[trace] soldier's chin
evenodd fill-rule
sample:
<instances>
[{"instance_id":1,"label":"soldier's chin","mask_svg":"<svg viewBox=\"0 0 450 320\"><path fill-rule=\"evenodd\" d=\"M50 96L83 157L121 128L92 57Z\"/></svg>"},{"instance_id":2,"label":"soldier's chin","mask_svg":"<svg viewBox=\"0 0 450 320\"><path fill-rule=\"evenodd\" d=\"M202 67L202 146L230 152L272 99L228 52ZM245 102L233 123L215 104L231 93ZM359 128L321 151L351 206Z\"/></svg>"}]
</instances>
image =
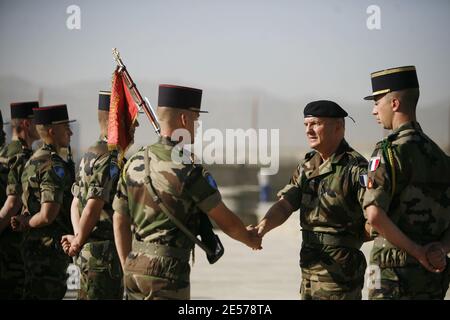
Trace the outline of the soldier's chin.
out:
<instances>
[{"instance_id":1,"label":"soldier's chin","mask_svg":"<svg viewBox=\"0 0 450 320\"><path fill-rule=\"evenodd\" d=\"M309 141L308 144L309 142L309 147L313 149L315 149L318 145L319 143L316 141Z\"/></svg>"}]
</instances>

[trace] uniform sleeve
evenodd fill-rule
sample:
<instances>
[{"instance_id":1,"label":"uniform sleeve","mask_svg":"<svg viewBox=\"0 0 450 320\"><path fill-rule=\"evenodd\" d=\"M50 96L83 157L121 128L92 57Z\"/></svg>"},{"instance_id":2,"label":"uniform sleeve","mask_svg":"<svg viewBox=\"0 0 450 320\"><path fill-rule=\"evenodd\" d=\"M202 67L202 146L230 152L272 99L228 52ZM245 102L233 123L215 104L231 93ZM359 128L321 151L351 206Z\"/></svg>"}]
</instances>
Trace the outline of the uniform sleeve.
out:
<instances>
[{"instance_id":1,"label":"uniform sleeve","mask_svg":"<svg viewBox=\"0 0 450 320\"><path fill-rule=\"evenodd\" d=\"M214 208L220 203L222 199L216 183L214 179L210 173L205 169L201 166L195 167L186 178L183 190L189 197L191 197L196 204L203 212L207 213Z\"/></svg>"},{"instance_id":2,"label":"uniform sleeve","mask_svg":"<svg viewBox=\"0 0 450 320\"><path fill-rule=\"evenodd\" d=\"M382 209L387 213L389 213L389 209L392 199L391 193L392 191L392 182L388 171L390 167L383 155L382 149L378 147L374 152L369 162L368 169L368 173L367 186L364 197L363 206L365 210L369 205L374 205Z\"/></svg>"},{"instance_id":3,"label":"uniform sleeve","mask_svg":"<svg viewBox=\"0 0 450 320\"><path fill-rule=\"evenodd\" d=\"M112 207L114 211L120 214L122 214L130 216L130 211L128 201L127 179L126 174L127 173L130 161L128 161L124 168L117 184L116 194L115 195L113 201Z\"/></svg>"},{"instance_id":4,"label":"uniform sleeve","mask_svg":"<svg viewBox=\"0 0 450 320\"><path fill-rule=\"evenodd\" d=\"M364 198L366 191L368 176L367 177L368 166L368 162L364 159L359 159L356 165L353 166L351 171L352 173L352 179L353 191L355 194L356 198L362 209L364 204Z\"/></svg>"},{"instance_id":5,"label":"uniform sleeve","mask_svg":"<svg viewBox=\"0 0 450 320\"><path fill-rule=\"evenodd\" d=\"M87 199L98 198L108 203L112 201L114 196L112 192L116 184L117 179L120 174L120 170L116 162L112 160L110 156L106 156L101 158L95 163L92 174L89 184L88 188Z\"/></svg>"},{"instance_id":6,"label":"uniform sleeve","mask_svg":"<svg viewBox=\"0 0 450 320\"><path fill-rule=\"evenodd\" d=\"M301 204L301 195L302 197L301 188L301 176L302 172L301 169L301 165L298 165L293 174L291 178L289 183L277 193L277 197L286 199L294 209L294 211L299 209Z\"/></svg>"},{"instance_id":7,"label":"uniform sleeve","mask_svg":"<svg viewBox=\"0 0 450 320\"><path fill-rule=\"evenodd\" d=\"M65 176L69 174L63 163L54 161L48 166L43 170L40 185L41 203L50 202L55 202L59 204L63 203Z\"/></svg>"},{"instance_id":8,"label":"uniform sleeve","mask_svg":"<svg viewBox=\"0 0 450 320\"><path fill-rule=\"evenodd\" d=\"M20 196L22 194L21 175L23 171L26 162L19 154L12 157L8 160L8 165L9 169L8 173L7 182L6 195Z\"/></svg>"}]
</instances>

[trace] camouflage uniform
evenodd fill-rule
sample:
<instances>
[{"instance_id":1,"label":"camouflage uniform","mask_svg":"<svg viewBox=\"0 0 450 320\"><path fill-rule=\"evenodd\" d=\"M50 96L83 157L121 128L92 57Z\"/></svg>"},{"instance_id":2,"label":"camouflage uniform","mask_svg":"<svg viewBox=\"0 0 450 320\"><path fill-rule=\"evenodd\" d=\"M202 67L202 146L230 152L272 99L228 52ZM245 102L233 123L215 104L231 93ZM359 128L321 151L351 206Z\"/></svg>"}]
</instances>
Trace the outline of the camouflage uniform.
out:
<instances>
[{"instance_id":1,"label":"camouflage uniform","mask_svg":"<svg viewBox=\"0 0 450 320\"><path fill-rule=\"evenodd\" d=\"M8 172L7 155L7 145L5 142L5 134L2 129L1 131L0 129L0 204L3 208L3 205L6 200L6 196L7 176Z\"/></svg>"},{"instance_id":2,"label":"camouflage uniform","mask_svg":"<svg viewBox=\"0 0 450 320\"><path fill-rule=\"evenodd\" d=\"M396 129L386 138L377 144L372 156L370 164L368 187L364 200L364 208L370 205L374 205L384 210L401 231L412 240L421 245L440 240L444 232L448 230L450 223L450 159L430 138L425 135L417 122L408 122ZM371 252L370 263L380 267L379 280L382 287L369 290L369 299L444 299L448 287L450 271L447 262L447 267L444 272L438 274L429 272L419 264L417 260L399 248L395 247L382 237L377 237Z\"/></svg>"},{"instance_id":3,"label":"camouflage uniform","mask_svg":"<svg viewBox=\"0 0 450 320\"><path fill-rule=\"evenodd\" d=\"M142 148L127 162L118 184L117 193L112 206L116 212L130 217L134 230L133 248L126 260L124 275L125 289L128 299L190 299L190 274L189 255L195 244L182 232L178 229L151 198L144 181L146 177L145 171L144 154L146 149ZM151 145L148 153L150 160L150 174L153 185L164 202L174 213L177 218L193 233L197 234L199 226L199 209L204 212L208 212L219 204L221 200L221 196L212 177L202 166L189 164L177 164L171 160L171 154L175 144L167 138L161 138L158 143Z\"/></svg>"},{"instance_id":4,"label":"camouflage uniform","mask_svg":"<svg viewBox=\"0 0 450 320\"><path fill-rule=\"evenodd\" d=\"M80 215L90 198L102 199L105 203L99 219L90 236L77 258L76 263L81 270L80 289L77 299L123 299L122 272L114 241L112 218L112 201L115 194L117 183L120 173L116 156L109 152L106 138L101 138L95 145L91 146L81 160L78 177L72 188L73 196L79 198L79 209Z\"/></svg>"},{"instance_id":5,"label":"camouflage uniform","mask_svg":"<svg viewBox=\"0 0 450 320\"><path fill-rule=\"evenodd\" d=\"M289 184L284 187L278 194L289 202L295 210L300 209L300 223L302 230L302 247L300 253L300 264L302 272L302 280L300 292L303 299L361 299L361 291L363 286L366 263L363 253L359 250L363 242L365 221L362 208L362 204L365 188L361 181L367 171L367 161L343 140L334 155L322 165L320 154L314 151L307 154L304 161L298 166Z\"/></svg>"},{"instance_id":6,"label":"camouflage uniform","mask_svg":"<svg viewBox=\"0 0 450 320\"><path fill-rule=\"evenodd\" d=\"M63 252L60 242L62 235L73 233L70 220L70 209L72 198L70 190L73 183L67 164L56 152L53 146L45 144L37 150L26 164L22 177L22 200L24 207L24 213L28 212L32 216L40 211L42 202L56 202L62 206L55 220L50 225L38 228L31 228L24 233L24 240L22 249L25 269L24 299L63 299L67 288L66 281L67 277L66 270L70 261L69 257Z\"/></svg>"},{"instance_id":7,"label":"camouflage uniform","mask_svg":"<svg viewBox=\"0 0 450 320\"><path fill-rule=\"evenodd\" d=\"M9 299L17 299L22 298L24 277L24 267L21 252L22 233L18 232L13 232L11 228L7 227L0 236L0 298ZM11 195L20 197L22 194L21 176L24 170L24 166L32 154L32 151L22 139L12 141L8 146L7 152L9 171L8 173L7 196Z\"/></svg>"}]
</instances>

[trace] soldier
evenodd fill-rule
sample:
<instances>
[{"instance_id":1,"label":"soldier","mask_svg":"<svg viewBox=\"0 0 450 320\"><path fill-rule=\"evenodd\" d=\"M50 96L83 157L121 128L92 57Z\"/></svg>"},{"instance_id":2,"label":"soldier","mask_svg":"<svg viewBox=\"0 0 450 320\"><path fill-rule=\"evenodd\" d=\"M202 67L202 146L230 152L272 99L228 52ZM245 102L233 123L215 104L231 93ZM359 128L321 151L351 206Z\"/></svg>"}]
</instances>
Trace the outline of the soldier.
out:
<instances>
[{"instance_id":1,"label":"soldier","mask_svg":"<svg viewBox=\"0 0 450 320\"><path fill-rule=\"evenodd\" d=\"M120 171L117 161L117 152L108 151L107 135L108 131L108 122L111 91L99 91L98 119L100 128L100 136L98 141L92 146L88 150L81 160L77 179L72 188L74 198L72 204L72 220L75 236L64 235L62 242L65 251L71 256L78 256L75 261L81 271L80 288L77 299L122 299L123 295L122 274L120 263L114 242L112 219L113 212L112 207L112 201L115 194Z\"/></svg>"},{"instance_id":2,"label":"soldier","mask_svg":"<svg viewBox=\"0 0 450 320\"><path fill-rule=\"evenodd\" d=\"M168 85L160 85L157 113L161 128L161 137L157 143L141 149L128 161L120 178L116 196L113 203L114 214L113 219L116 245L123 268L125 291L129 299L190 299L190 275L189 256L195 244L181 227L176 227L177 221L195 235L198 234L201 215L206 214L214 220L221 229L231 237L253 248L260 248L261 239L248 231L238 217L225 206L212 176L200 165L185 160L191 156L178 145L180 140L171 135L183 132L183 143L193 143L195 127L200 112L202 90L192 88ZM134 233L129 229L132 224L134 228ZM185 158L182 162L178 157Z\"/></svg>"},{"instance_id":3,"label":"soldier","mask_svg":"<svg viewBox=\"0 0 450 320\"><path fill-rule=\"evenodd\" d=\"M26 163L32 154L32 146L33 142L39 139L34 121L33 108L38 108L40 104L36 101L29 102L11 103L11 112L12 140L7 149L8 164L7 199L0 212L0 298L9 299L18 299L22 297L24 274L24 270L23 261L21 255L21 249L22 234L17 232L13 232L9 226L11 217L20 213L22 206L21 198L22 192L21 177Z\"/></svg>"},{"instance_id":4,"label":"soldier","mask_svg":"<svg viewBox=\"0 0 450 320\"><path fill-rule=\"evenodd\" d=\"M364 99L375 101L372 113L380 125L393 132L377 144L369 164L367 191L364 200L364 206L368 221L379 234L374 243L369 262L379 267L378 276L381 286L369 290L369 299L444 299L449 283L449 267L446 267L446 255L449 250L448 246L450 221L450 159L423 131L416 119L416 108L419 97L419 85L415 66L405 66L371 73L373 93ZM427 259L429 252L439 252L442 263L436 263L435 258Z\"/></svg>"},{"instance_id":5,"label":"soldier","mask_svg":"<svg viewBox=\"0 0 450 320\"><path fill-rule=\"evenodd\" d=\"M360 249L365 238L365 221L362 208L363 195L365 190L364 179L367 172L367 162L364 157L350 147L345 139L345 125L344 118L349 115L335 102L324 100L308 103L304 110L304 119L305 131L310 147L315 150L306 154L305 158L297 167L289 183L278 194L279 199L268 211L257 227L259 235L263 236L269 231L285 222L295 210L300 209L300 222L302 229L302 243L300 255L300 263L302 274L302 279L300 291L302 299L361 299L366 263L364 256Z\"/></svg>"},{"instance_id":6,"label":"soldier","mask_svg":"<svg viewBox=\"0 0 450 320\"><path fill-rule=\"evenodd\" d=\"M3 122L3 118L0 109L0 206L4 206L3 205L6 199L6 195L7 175L8 171L7 160L7 151L6 134L3 129L3 125L8 124Z\"/></svg>"},{"instance_id":7,"label":"soldier","mask_svg":"<svg viewBox=\"0 0 450 320\"><path fill-rule=\"evenodd\" d=\"M66 105L58 105L33 109L37 130L44 143L31 157L25 167L22 177L22 196L23 210L22 215L13 217L11 223L13 230L24 231L24 239L22 248L25 270L24 299L63 299L67 288L66 280L67 276L66 270L70 262L68 256L63 252L60 242L62 235L72 233L70 221L70 206L72 201L71 188L73 181L68 164L58 155L59 149L69 147L70 139L72 132L69 125L68 114Z\"/></svg>"}]
</instances>

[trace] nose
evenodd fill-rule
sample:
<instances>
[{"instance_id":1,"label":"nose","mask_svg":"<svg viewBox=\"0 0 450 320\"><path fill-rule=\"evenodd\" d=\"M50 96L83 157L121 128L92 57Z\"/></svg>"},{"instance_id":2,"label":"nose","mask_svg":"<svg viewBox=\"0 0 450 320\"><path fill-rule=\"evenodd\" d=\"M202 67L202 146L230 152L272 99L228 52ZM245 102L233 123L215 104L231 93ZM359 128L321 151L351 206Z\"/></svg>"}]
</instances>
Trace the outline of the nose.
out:
<instances>
[{"instance_id":1,"label":"nose","mask_svg":"<svg viewBox=\"0 0 450 320\"><path fill-rule=\"evenodd\" d=\"M376 105L374 105L372 110L372 114L375 115L377 115L378 111L377 113L377 109Z\"/></svg>"},{"instance_id":2,"label":"nose","mask_svg":"<svg viewBox=\"0 0 450 320\"><path fill-rule=\"evenodd\" d=\"M69 128L68 131L69 136L72 136L73 134L72 130Z\"/></svg>"}]
</instances>

